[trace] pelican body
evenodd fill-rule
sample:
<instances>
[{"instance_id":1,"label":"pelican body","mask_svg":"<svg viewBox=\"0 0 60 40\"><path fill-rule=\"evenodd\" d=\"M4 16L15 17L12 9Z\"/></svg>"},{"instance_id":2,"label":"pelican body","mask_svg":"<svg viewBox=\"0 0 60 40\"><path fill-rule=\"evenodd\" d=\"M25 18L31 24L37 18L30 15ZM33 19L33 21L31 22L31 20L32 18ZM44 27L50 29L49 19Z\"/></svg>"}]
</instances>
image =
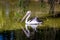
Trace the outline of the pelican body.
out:
<instances>
[{"instance_id":1,"label":"pelican body","mask_svg":"<svg viewBox=\"0 0 60 40\"><path fill-rule=\"evenodd\" d=\"M25 14L26 20L25 19L26 27L25 25L26 29L28 29L27 26L32 26L30 27L36 31L36 29L38 25L38 24L42 24L41 20L40 23L37 19L37 17L33 18L32 20L28 20L31 15L31 11L27 11L26 16ZM36 26L33 26L34 25Z\"/></svg>"}]
</instances>

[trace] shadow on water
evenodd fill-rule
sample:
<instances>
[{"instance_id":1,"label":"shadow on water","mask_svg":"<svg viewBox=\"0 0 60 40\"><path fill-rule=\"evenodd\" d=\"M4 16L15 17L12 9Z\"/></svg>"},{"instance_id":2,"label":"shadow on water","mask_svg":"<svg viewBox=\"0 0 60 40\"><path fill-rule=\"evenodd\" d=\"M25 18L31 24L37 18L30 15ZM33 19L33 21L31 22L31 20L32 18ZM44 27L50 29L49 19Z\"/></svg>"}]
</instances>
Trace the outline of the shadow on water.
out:
<instances>
[{"instance_id":1,"label":"shadow on water","mask_svg":"<svg viewBox=\"0 0 60 40\"><path fill-rule=\"evenodd\" d=\"M59 40L60 38L60 29L52 28L41 28L43 29L38 29L37 28L38 32L34 32L34 34L31 34L30 38L27 38L23 31L21 30L23 29L19 30L13 30L7 31L9 30L1 32L0 33L0 40ZM30 30L31 30L31 29L30 28ZM31 31L31 33L32 33L32 32Z\"/></svg>"}]
</instances>

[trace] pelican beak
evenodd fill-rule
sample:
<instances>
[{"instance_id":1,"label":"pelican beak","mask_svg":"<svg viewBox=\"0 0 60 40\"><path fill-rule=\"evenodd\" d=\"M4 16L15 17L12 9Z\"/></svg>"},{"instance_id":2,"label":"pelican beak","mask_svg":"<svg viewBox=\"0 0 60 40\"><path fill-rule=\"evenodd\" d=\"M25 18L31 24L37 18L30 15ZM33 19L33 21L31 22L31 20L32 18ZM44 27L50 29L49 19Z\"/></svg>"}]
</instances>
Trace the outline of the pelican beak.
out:
<instances>
[{"instance_id":1,"label":"pelican beak","mask_svg":"<svg viewBox=\"0 0 60 40\"><path fill-rule=\"evenodd\" d=\"M27 14L22 18L21 22L29 15Z\"/></svg>"}]
</instances>

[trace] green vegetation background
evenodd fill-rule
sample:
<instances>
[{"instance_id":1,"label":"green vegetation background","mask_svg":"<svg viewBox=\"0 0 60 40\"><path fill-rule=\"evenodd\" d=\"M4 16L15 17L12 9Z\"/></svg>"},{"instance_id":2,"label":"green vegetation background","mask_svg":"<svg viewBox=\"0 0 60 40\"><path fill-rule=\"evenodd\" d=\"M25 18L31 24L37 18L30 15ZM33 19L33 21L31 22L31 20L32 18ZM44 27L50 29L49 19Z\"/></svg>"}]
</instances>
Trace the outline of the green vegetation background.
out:
<instances>
[{"instance_id":1,"label":"green vegetation background","mask_svg":"<svg viewBox=\"0 0 60 40\"><path fill-rule=\"evenodd\" d=\"M46 3L42 4L43 6L41 8L41 4L38 2L33 2L33 1L28 4L30 5L25 8L21 8L19 5L19 1L18 0L12 1L13 0L7 1L8 0L3 1L1 0L0 3L0 31L7 30L12 30L21 29L22 24L24 28L25 26L24 27L25 23L23 21L22 23L20 22L23 17L26 13L26 11L24 13L24 10L30 10L32 11L31 19L32 18L36 16L38 16L40 20L41 18L44 22L41 27L40 25L39 28L43 27L43 28L47 26L49 27L60 28L60 18L53 18L48 16L51 16L51 14L49 14L49 11L50 5ZM54 10L56 11L60 11L60 5L58 4L56 4ZM7 16L6 11L6 10L10 10L8 12L9 14ZM7 3L8 6L6 6Z\"/></svg>"}]
</instances>

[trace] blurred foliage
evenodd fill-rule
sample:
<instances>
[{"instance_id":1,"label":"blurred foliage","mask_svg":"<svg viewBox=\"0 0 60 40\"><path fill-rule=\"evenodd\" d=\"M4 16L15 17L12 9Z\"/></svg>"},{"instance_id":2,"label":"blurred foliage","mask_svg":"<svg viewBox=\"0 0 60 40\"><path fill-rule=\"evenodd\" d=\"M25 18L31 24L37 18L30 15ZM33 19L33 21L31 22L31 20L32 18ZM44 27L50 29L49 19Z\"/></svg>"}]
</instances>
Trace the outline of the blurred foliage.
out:
<instances>
[{"instance_id":1,"label":"blurred foliage","mask_svg":"<svg viewBox=\"0 0 60 40\"><path fill-rule=\"evenodd\" d=\"M1 30L16 30L16 29L21 29L21 25L23 25L23 27L26 27L24 26L25 25L24 21L22 23L20 22L23 17L26 14L26 12L23 12L23 9L26 11L28 10L31 10L32 11L32 14L30 18L33 18L33 17L38 16L39 17L39 19L42 19L45 22L42 24L42 27L44 27L48 25L48 26L51 26L52 27L60 28L60 18L53 18L53 17L48 17L52 15L48 14L49 13L49 9L50 9L49 4L46 3L44 2L41 5L40 2L27 2L25 0L23 0L23 2L22 2L23 4L20 3L20 1L22 1L22 0L19 1L13 1L11 0L11 2L9 2L9 0L7 2L9 3L9 7L8 8L9 9L9 15L8 16L6 16L6 4L5 4L5 0L3 4L1 3L2 5L4 4L5 5L0 8L0 32ZM60 11L60 5L55 5L55 9L56 11ZM17 7L17 5L20 5L21 4L22 5L22 8L20 8L20 6ZM24 9L23 6L27 8ZM24 4L24 2L27 4ZM14 5L16 5L14 6ZM47 21L47 20L49 20ZM1 5L0 5L1 6ZM39 26L40 27L40 26Z\"/></svg>"},{"instance_id":2,"label":"blurred foliage","mask_svg":"<svg viewBox=\"0 0 60 40\"><path fill-rule=\"evenodd\" d=\"M25 12L28 10L28 5L29 7L30 0L19 0L19 5L21 9L22 7L24 13Z\"/></svg>"}]
</instances>

